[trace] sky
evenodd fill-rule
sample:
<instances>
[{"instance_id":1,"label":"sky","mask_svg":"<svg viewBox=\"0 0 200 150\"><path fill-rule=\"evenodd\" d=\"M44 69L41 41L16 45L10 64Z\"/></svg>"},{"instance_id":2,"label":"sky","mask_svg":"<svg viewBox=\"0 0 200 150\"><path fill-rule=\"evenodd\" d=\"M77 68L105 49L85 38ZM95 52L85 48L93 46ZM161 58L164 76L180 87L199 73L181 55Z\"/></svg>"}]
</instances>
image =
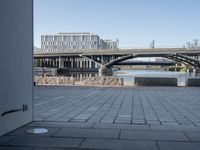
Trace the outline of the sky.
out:
<instances>
[{"instance_id":1,"label":"sky","mask_svg":"<svg viewBox=\"0 0 200 150\"><path fill-rule=\"evenodd\" d=\"M55 34L59 32L89 32L98 34L103 39L119 39L119 44L120 48L148 48L153 39L155 42L155 47L183 47L183 44L194 39L200 39L200 0L34 0L34 45L40 49L40 38L42 34Z\"/></svg>"}]
</instances>

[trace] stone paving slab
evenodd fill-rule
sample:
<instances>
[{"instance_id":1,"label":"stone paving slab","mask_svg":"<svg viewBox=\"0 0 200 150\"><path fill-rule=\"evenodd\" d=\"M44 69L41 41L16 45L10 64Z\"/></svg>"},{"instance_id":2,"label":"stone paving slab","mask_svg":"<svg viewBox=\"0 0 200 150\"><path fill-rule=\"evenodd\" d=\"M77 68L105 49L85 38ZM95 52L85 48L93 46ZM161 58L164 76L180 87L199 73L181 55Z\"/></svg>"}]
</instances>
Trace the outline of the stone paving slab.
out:
<instances>
[{"instance_id":1,"label":"stone paving slab","mask_svg":"<svg viewBox=\"0 0 200 150\"><path fill-rule=\"evenodd\" d=\"M68 128L63 128L57 132L54 136L55 137L72 137L89 138L114 138L112 139L116 138L120 138L119 137L120 130L118 129L84 129Z\"/></svg>"},{"instance_id":2,"label":"stone paving slab","mask_svg":"<svg viewBox=\"0 0 200 150\"><path fill-rule=\"evenodd\" d=\"M69 148L71 149L66 148L62 149L64 148L35 148L32 150L81 150L79 149L73 149Z\"/></svg>"},{"instance_id":3,"label":"stone paving slab","mask_svg":"<svg viewBox=\"0 0 200 150\"><path fill-rule=\"evenodd\" d=\"M35 127L53 127L57 128L58 127L62 127L77 128L92 128L94 125L94 123L81 123L67 122L49 122L43 121L45 122L41 122Z\"/></svg>"},{"instance_id":4,"label":"stone paving slab","mask_svg":"<svg viewBox=\"0 0 200 150\"><path fill-rule=\"evenodd\" d=\"M200 143L200 131L194 131L196 132L192 131L194 132L185 131L185 133L191 142L192 141L199 141Z\"/></svg>"},{"instance_id":5,"label":"stone paving slab","mask_svg":"<svg viewBox=\"0 0 200 150\"><path fill-rule=\"evenodd\" d=\"M66 148L62 149L64 148L37 148L29 147L25 147L17 146L19 147L15 146L11 147L12 146L0 146L0 150L81 150L79 149L73 149L69 148L71 149Z\"/></svg>"},{"instance_id":6,"label":"stone paving slab","mask_svg":"<svg viewBox=\"0 0 200 150\"><path fill-rule=\"evenodd\" d=\"M28 124L4 136L0 137L0 149L11 150L19 149L30 150L54 150L71 149L82 150L117 149L122 150L126 149L135 150L200 150L200 144L200 88L150 87L128 88L115 88L81 87L35 87L35 107L34 122ZM37 128L46 128L50 131L46 134L36 135L27 134L26 131L31 128Z\"/></svg>"},{"instance_id":7,"label":"stone paving slab","mask_svg":"<svg viewBox=\"0 0 200 150\"><path fill-rule=\"evenodd\" d=\"M173 125L150 125L150 129L153 130L168 131L200 131L200 130L199 126L187 126Z\"/></svg>"},{"instance_id":8,"label":"stone paving slab","mask_svg":"<svg viewBox=\"0 0 200 150\"><path fill-rule=\"evenodd\" d=\"M188 139L182 132L166 131L146 131L142 130L144 131L138 130L122 130L121 132L120 139L127 139L144 140L158 140L175 141L188 141Z\"/></svg>"},{"instance_id":9,"label":"stone paving slab","mask_svg":"<svg viewBox=\"0 0 200 150\"><path fill-rule=\"evenodd\" d=\"M142 125L128 124L116 124L102 123L96 123L93 128L101 128L116 129L130 129L145 130L149 130L149 125Z\"/></svg>"},{"instance_id":10,"label":"stone paving slab","mask_svg":"<svg viewBox=\"0 0 200 150\"><path fill-rule=\"evenodd\" d=\"M29 147L20 147L12 146L14 147L6 146L0 146L0 150L33 150L33 148Z\"/></svg>"},{"instance_id":11,"label":"stone paving slab","mask_svg":"<svg viewBox=\"0 0 200 150\"><path fill-rule=\"evenodd\" d=\"M158 142L159 148L161 150L199 150L200 148L200 143L194 142L172 142L164 141L160 141Z\"/></svg>"},{"instance_id":12,"label":"stone paving slab","mask_svg":"<svg viewBox=\"0 0 200 150\"><path fill-rule=\"evenodd\" d=\"M58 88L54 87L40 87L35 89L35 120L40 121L65 121L75 123L79 122L84 123L102 123L125 124L152 125L152 130L154 125L163 125L200 127L200 89L198 88L165 87L151 87L129 88L114 88L70 87L62 87Z\"/></svg>"},{"instance_id":13,"label":"stone paving slab","mask_svg":"<svg viewBox=\"0 0 200 150\"><path fill-rule=\"evenodd\" d=\"M81 148L96 149L104 149L127 150L158 150L156 146L155 142L151 141L138 141L122 140L104 139L87 139L82 143Z\"/></svg>"},{"instance_id":14,"label":"stone paving slab","mask_svg":"<svg viewBox=\"0 0 200 150\"><path fill-rule=\"evenodd\" d=\"M28 136L30 137L24 136L20 136L9 142L4 143L3 145L18 146L25 146L34 147L38 147L57 148L75 148L79 146L83 139L79 138L73 139L75 138L59 138L43 137L38 137Z\"/></svg>"},{"instance_id":15,"label":"stone paving slab","mask_svg":"<svg viewBox=\"0 0 200 150\"><path fill-rule=\"evenodd\" d=\"M1 137L0 138L0 144L2 144L11 140L15 138L15 136L3 136Z\"/></svg>"}]
</instances>

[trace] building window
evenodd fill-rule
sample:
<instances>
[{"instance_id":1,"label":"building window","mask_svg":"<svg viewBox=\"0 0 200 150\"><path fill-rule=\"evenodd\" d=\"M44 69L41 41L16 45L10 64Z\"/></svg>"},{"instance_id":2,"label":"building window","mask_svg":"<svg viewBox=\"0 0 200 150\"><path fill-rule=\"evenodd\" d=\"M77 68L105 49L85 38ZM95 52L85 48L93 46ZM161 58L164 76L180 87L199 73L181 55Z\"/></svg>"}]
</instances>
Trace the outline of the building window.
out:
<instances>
[{"instance_id":1,"label":"building window","mask_svg":"<svg viewBox=\"0 0 200 150\"><path fill-rule=\"evenodd\" d=\"M48 41L48 36L45 36L45 41Z\"/></svg>"}]
</instances>

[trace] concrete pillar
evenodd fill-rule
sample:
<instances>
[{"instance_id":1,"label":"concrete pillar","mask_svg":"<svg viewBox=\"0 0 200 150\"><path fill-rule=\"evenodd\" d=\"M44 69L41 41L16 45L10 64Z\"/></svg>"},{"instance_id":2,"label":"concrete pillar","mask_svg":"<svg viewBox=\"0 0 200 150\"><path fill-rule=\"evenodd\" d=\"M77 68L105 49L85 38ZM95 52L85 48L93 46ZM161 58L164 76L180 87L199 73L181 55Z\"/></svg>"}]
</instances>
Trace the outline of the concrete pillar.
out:
<instances>
[{"instance_id":1,"label":"concrete pillar","mask_svg":"<svg viewBox=\"0 0 200 150\"><path fill-rule=\"evenodd\" d=\"M57 58L55 58L55 67L57 67Z\"/></svg>"},{"instance_id":2,"label":"concrete pillar","mask_svg":"<svg viewBox=\"0 0 200 150\"><path fill-rule=\"evenodd\" d=\"M56 67L59 67L59 60L60 59L56 58Z\"/></svg>"},{"instance_id":3,"label":"concrete pillar","mask_svg":"<svg viewBox=\"0 0 200 150\"><path fill-rule=\"evenodd\" d=\"M59 56L58 63L59 68L63 68L64 66L63 59L60 57Z\"/></svg>"},{"instance_id":4,"label":"concrete pillar","mask_svg":"<svg viewBox=\"0 0 200 150\"><path fill-rule=\"evenodd\" d=\"M80 68L80 62L78 58L77 61L77 68Z\"/></svg>"},{"instance_id":5,"label":"concrete pillar","mask_svg":"<svg viewBox=\"0 0 200 150\"><path fill-rule=\"evenodd\" d=\"M93 61L89 60L89 67L91 70L92 66L92 62Z\"/></svg>"},{"instance_id":6,"label":"concrete pillar","mask_svg":"<svg viewBox=\"0 0 200 150\"><path fill-rule=\"evenodd\" d=\"M194 68L193 71L194 75L195 74L197 73L197 69Z\"/></svg>"},{"instance_id":7,"label":"concrete pillar","mask_svg":"<svg viewBox=\"0 0 200 150\"><path fill-rule=\"evenodd\" d=\"M100 77L104 75L104 73L105 67L102 65L101 65L98 71L99 71L99 75Z\"/></svg>"},{"instance_id":8,"label":"concrete pillar","mask_svg":"<svg viewBox=\"0 0 200 150\"><path fill-rule=\"evenodd\" d=\"M113 55L111 56L110 57L109 61L113 61L114 60L114 56Z\"/></svg>"},{"instance_id":9,"label":"concrete pillar","mask_svg":"<svg viewBox=\"0 0 200 150\"><path fill-rule=\"evenodd\" d=\"M83 62L81 58L80 63L80 68L83 68Z\"/></svg>"},{"instance_id":10,"label":"concrete pillar","mask_svg":"<svg viewBox=\"0 0 200 150\"><path fill-rule=\"evenodd\" d=\"M86 68L89 68L89 62L90 61L86 60Z\"/></svg>"},{"instance_id":11,"label":"concrete pillar","mask_svg":"<svg viewBox=\"0 0 200 150\"><path fill-rule=\"evenodd\" d=\"M52 62L52 67L55 67L55 59L53 59Z\"/></svg>"},{"instance_id":12,"label":"concrete pillar","mask_svg":"<svg viewBox=\"0 0 200 150\"><path fill-rule=\"evenodd\" d=\"M76 64L75 68L78 68L78 58L75 58L75 64Z\"/></svg>"},{"instance_id":13,"label":"concrete pillar","mask_svg":"<svg viewBox=\"0 0 200 150\"><path fill-rule=\"evenodd\" d=\"M112 68L108 68L103 65L101 65L101 67L99 69L99 76L110 75L112 75Z\"/></svg>"},{"instance_id":14,"label":"concrete pillar","mask_svg":"<svg viewBox=\"0 0 200 150\"><path fill-rule=\"evenodd\" d=\"M0 68L1 72L0 95L0 136L5 134L30 122L33 120L33 63L33 0L0 0L0 33L1 51ZM16 109L20 111L15 112Z\"/></svg>"},{"instance_id":15,"label":"concrete pillar","mask_svg":"<svg viewBox=\"0 0 200 150\"><path fill-rule=\"evenodd\" d=\"M52 67L52 59L50 59L50 67Z\"/></svg>"},{"instance_id":16,"label":"concrete pillar","mask_svg":"<svg viewBox=\"0 0 200 150\"><path fill-rule=\"evenodd\" d=\"M74 63L73 65L74 62L72 57L71 60L71 68L74 68Z\"/></svg>"},{"instance_id":17,"label":"concrete pillar","mask_svg":"<svg viewBox=\"0 0 200 150\"><path fill-rule=\"evenodd\" d=\"M101 60L101 64L105 63L104 62L104 57L103 56L99 56L102 58L100 58Z\"/></svg>"},{"instance_id":18,"label":"concrete pillar","mask_svg":"<svg viewBox=\"0 0 200 150\"><path fill-rule=\"evenodd\" d=\"M42 67L42 59L39 59L39 67Z\"/></svg>"},{"instance_id":19,"label":"concrete pillar","mask_svg":"<svg viewBox=\"0 0 200 150\"><path fill-rule=\"evenodd\" d=\"M53 68L52 71L52 76L57 76L57 68Z\"/></svg>"}]
</instances>

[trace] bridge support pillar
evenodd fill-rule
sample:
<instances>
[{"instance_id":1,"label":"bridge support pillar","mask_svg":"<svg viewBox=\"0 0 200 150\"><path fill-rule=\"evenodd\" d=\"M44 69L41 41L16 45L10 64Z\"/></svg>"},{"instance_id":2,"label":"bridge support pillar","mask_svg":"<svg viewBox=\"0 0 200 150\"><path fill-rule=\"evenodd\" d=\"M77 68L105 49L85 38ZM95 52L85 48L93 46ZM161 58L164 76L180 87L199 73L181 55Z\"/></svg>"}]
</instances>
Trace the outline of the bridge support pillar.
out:
<instances>
[{"instance_id":1,"label":"bridge support pillar","mask_svg":"<svg viewBox=\"0 0 200 150\"><path fill-rule=\"evenodd\" d=\"M90 59L89 61L89 67L91 70L92 67L92 63Z\"/></svg>"},{"instance_id":2,"label":"bridge support pillar","mask_svg":"<svg viewBox=\"0 0 200 150\"><path fill-rule=\"evenodd\" d=\"M55 63L55 59L53 59L52 62L52 67L56 67Z\"/></svg>"},{"instance_id":3,"label":"bridge support pillar","mask_svg":"<svg viewBox=\"0 0 200 150\"><path fill-rule=\"evenodd\" d=\"M80 68L84 68L82 66L83 60L81 58L80 63Z\"/></svg>"},{"instance_id":4,"label":"bridge support pillar","mask_svg":"<svg viewBox=\"0 0 200 150\"><path fill-rule=\"evenodd\" d=\"M75 59L71 58L71 68L74 68L74 61L73 60Z\"/></svg>"},{"instance_id":5,"label":"bridge support pillar","mask_svg":"<svg viewBox=\"0 0 200 150\"><path fill-rule=\"evenodd\" d=\"M101 65L99 69L99 75L100 77L106 75L112 75L112 69L111 68L107 68L103 65Z\"/></svg>"},{"instance_id":6,"label":"bridge support pillar","mask_svg":"<svg viewBox=\"0 0 200 150\"><path fill-rule=\"evenodd\" d=\"M63 68L64 67L64 63L61 57L59 57L59 63L58 61L59 65L58 63L59 67L59 68Z\"/></svg>"},{"instance_id":7,"label":"bridge support pillar","mask_svg":"<svg viewBox=\"0 0 200 150\"><path fill-rule=\"evenodd\" d=\"M194 68L193 71L194 74L199 73L200 73L200 69L198 68Z\"/></svg>"}]
</instances>

